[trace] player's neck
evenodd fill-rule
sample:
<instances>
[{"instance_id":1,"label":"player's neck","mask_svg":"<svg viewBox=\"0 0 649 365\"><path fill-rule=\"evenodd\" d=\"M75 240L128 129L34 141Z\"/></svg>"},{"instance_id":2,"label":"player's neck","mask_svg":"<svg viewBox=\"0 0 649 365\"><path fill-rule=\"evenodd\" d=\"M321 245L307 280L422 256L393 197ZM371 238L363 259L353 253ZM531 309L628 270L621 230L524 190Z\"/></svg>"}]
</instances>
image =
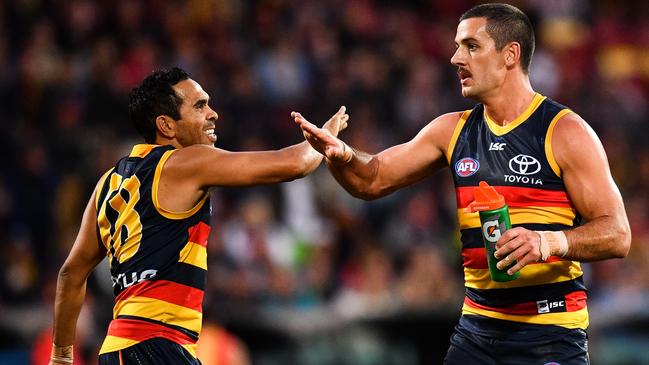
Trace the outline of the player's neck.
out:
<instances>
[{"instance_id":1,"label":"player's neck","mask_svg":"<svg viewBox=\"0 0 649 365\"><path fill-rule=\"evenodd\" d=\"M482 100L485 107L485 111L491 120L503 127L513 121L525 111L533 100L536 93L532 88L528 76L522 73L513 77L502 84L500 88Z\"/></svg>"}]
</instances>

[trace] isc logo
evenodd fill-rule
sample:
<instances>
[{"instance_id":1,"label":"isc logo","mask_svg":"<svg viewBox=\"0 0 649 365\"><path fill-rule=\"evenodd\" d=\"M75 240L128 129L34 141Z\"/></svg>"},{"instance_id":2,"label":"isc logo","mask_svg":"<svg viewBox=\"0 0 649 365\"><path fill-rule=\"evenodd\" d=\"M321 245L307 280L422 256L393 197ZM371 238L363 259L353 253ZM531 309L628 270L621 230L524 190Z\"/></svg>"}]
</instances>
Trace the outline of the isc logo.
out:
<instances>
[{"instance_id":1,"label":"isc logo","mask_svg":"<svg viewBox=\"0 0 649 365\"><path fill-rule=\"evenodd\" d=\"M479 167L479 162L472 158L461 158L456 164L455 168L457 175L461 177L466 177L470 176L474 174L478 171Z\"/></svg>"}]
</instances>

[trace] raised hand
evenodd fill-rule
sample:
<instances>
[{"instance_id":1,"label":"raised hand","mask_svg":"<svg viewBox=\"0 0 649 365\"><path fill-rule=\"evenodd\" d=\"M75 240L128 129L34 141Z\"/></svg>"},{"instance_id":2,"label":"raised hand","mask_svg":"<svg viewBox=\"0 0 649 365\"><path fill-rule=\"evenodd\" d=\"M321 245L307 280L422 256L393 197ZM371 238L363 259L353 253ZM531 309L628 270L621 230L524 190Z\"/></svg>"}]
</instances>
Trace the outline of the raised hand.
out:
<instances>
[{"instance_id":1,"label":"raised hand","mask_svg":"<svg viewBox=\"0 0 649 365\"><path fill-rule=\"evenodd\" d=\"M324 125L322 128L320 128L311 123L298 112L292 112L291 115L302 130L305 138L312 146L314 149L322 154L331 161L348 161L351 159L353 152L344 142L337 138L338 132L347 128L349 116L346 112L346 109L343 105Z\"/></svg>"}]
</instances>

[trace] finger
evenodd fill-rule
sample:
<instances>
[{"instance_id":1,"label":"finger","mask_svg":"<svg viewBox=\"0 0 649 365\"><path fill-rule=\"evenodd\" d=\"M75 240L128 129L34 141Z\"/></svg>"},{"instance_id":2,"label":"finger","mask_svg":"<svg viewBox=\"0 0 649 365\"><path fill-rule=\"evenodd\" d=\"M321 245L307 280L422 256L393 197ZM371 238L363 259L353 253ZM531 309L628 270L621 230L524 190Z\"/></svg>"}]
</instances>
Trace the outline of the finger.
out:
<instances>
[{"instance_id":1,"label":"finger","mask_svg":"<svg viewBox=\"0 0 649 365\"><path fill-rule=\"evenodd\" d=\"M497 249L501 248L503 245L512 240L521 234L521 227L517 227L508 230L504 232L496 243L496 245L495 245Z\"/></svg>"},{"instance_id":2,"label":"finger","mask_svg":"<svg viewBox=\"0 0 649 365\"><path fill-rule=\"evenodd\" d=\"M530 256L528 255L518 260L516 264L507 270L507 274L509 275L513 275L527 265L529 263L534 261L528 257Z\"/></svg>"},{"instance_id":3,"label":"finger","mask_svg":"<svg viewBox=\"0 0 649 365\"><path fill-rule=\"evenodd\" d=\"M295 120L303 130L317 136L321 134L322 133L320 128L316 126L302 118L296 118Z\"/></svg>"},{"instance_id":4,"label":"finger","mask_svg":"<svg viewBox=\"0 0 649 365\"><path fill-rule=\"evenodd\" d=\"M519 236L505 243L499 248L494 252L494 257L498 259L503 257L509 254L513 251L520 247L525 241L526 240L522 237Z\"/></svg>"},{"instance_id":5,"label":"finger","mask_svg":"<svg viewBox=\"0 0 649 365\"><path fill-rule=\"evenodd\" d=\"M496 265L499 270L503 270L512 264L513 262L523 258L530 251L523 247L519 247L518 249L514 250L508 254L500 261Z\"/></svg>"}]
</instances>

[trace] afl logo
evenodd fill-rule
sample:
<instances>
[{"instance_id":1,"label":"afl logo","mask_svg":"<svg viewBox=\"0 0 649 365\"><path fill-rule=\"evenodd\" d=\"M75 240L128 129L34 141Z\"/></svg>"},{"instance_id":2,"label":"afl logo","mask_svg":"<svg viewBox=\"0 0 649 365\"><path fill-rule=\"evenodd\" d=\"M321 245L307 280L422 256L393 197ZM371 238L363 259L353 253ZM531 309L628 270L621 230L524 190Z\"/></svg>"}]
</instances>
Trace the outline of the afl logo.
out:
<instances>
[{"instance_id":1,"label":"afl logo","mask_svg":"<svg viewBox=\"0 0 649 365\"><path fill-rule=\"evenodd\" d=\"M455 168L457 175L461 177L466 177L470 176L474 174L478 171L479 167L479 162L472 158L461 158L456 164Z\"/></svg>"},{"instance_id":2,"label":"afl logo","mask_svg":"<svg viewBox=\"0 0 649 365\"><path fill-rule=\"evenodd\" d=\"M538 160L531 156L527 155L520 154L509 160L509 166L510 170L517 174L524 175L532 175L540 171L541 166Z\"/></svg>"}]
</instances>

